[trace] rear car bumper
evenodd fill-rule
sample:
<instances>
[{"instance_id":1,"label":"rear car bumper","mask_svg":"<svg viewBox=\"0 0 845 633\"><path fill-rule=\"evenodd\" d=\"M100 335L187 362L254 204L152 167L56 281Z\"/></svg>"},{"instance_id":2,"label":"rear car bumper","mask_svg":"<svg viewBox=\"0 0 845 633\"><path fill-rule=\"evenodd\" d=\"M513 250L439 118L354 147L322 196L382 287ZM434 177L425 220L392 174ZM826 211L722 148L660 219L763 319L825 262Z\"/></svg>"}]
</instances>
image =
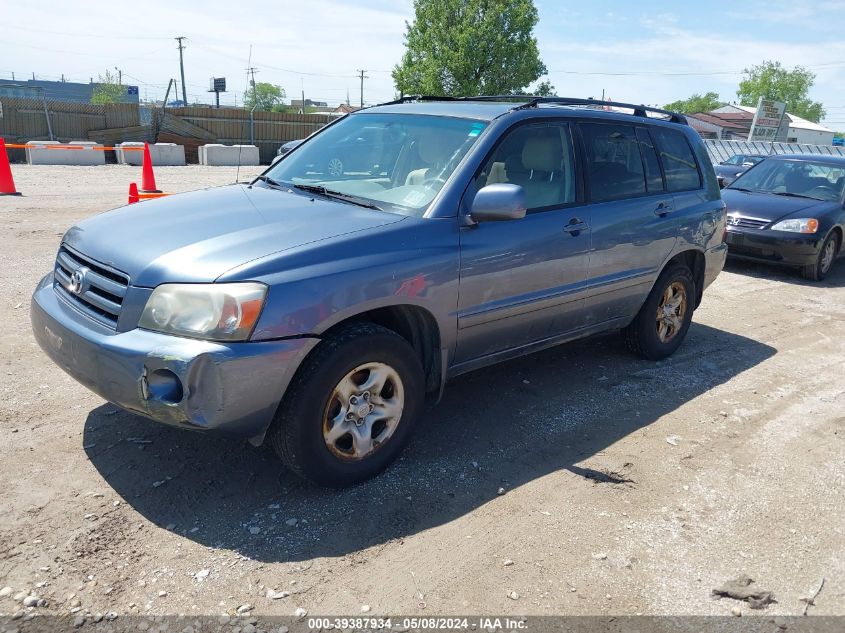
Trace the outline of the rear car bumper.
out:
<instances>
[{"instance_id":1,"label":"rear car bumper","mask_svg":"<svg viewBox=\"0 0 845 633\"><path fill-rule=\"evenodd\" d=\"M814 264L818 257L820 245L825 235L817 234L812 235L762 229L729 229L727 233L728 252L730 256L794 266L801 266Z\"/></svg>"},{"instance_id":2,"label":"rear car bumper","mask_svg":"<svg viewBox=\"0 0 845 633\"><path fill-rule=\"evenodd\" d=\"M262 438L294 373L303 359L318 342L318 338L302 338L263 342L219 343L183 338L137 329L119 333L97 323L67 303L54 292L52 272L41 280L32 298L31 319L34 336L41 347L56 364L83 385L115 405L157 421L184 428L219 431L251 438Z\"/></svg>"},{"instance_id":3,"label":"rear car bumper","mask_svg":"<svg viewBox=\"0 0 845 633\"><path fill-rule=\"evenodd\" d=\"M705 252L704 288L708 287L716 278L724 267L728 250L727 244L721 243Z\"/></svg>"}]
</instances>

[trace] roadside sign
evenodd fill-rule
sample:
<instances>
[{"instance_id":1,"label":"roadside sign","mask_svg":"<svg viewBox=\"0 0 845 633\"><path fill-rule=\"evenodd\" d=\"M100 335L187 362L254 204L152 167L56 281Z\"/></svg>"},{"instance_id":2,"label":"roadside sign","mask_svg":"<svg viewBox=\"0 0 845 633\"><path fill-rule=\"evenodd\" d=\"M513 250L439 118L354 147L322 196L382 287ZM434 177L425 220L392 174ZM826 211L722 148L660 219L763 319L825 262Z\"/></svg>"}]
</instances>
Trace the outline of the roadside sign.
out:
<instances>
[{"instance_id":1,"label":"roadside sign","mask_svg":"<svg viewBox=\"0 0 845 633\"><path fill-rule=\"evenodd\" d=\"M786 116L786 103L772 100L766 100L760 97L749 134L748 141L781 141L786 140L789 122Z\"/></svg>"}]
</instances>

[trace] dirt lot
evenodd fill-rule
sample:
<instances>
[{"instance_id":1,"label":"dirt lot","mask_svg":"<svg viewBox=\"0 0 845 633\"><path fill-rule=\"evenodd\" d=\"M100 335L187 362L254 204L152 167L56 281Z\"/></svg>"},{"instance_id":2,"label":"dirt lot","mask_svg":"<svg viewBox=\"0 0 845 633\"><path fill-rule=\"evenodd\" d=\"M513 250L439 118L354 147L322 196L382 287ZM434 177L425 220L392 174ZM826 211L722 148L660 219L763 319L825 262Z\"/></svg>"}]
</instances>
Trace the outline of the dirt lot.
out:
<instances>
[{"instance_id":1,"label":"dirt lot","mask_svg":"<svg viewBox=\"0 0 845 633\"><path fill-rule=\"evenodd\" d=\"M808 284L788 271L732 263L706 294L683 348L669 361L653 363L631 358L615 335L576 343L465 376L451 383L441 404L429 412L404 457L382 477L348 491L326 491L305 485L281 468L268 448L166 428L119 411L84 389L47 360L30 335L29 296L39 278L50 269L62 232L80 219L124 203L128 181L139 179L139 168L116 166L93 168L13 166L21 198L0 198L0 320L3 324L0 365L0 587L11 587L12 595L0 597L0 615L19 611L14 594L32 591L49 604L26 611L127 614L231 614L247 603L253 614L291 615L300 607L312 614L729 614L735 606L749 614L746 603L711 598L711 589L744 573L777 597L763 614L801 614L806 597L826 581L810 614L845 614L845 263L822 284ZM158 186L173 192L234 181L234 168L157 168ZM242 169L241 180L258 171Z\"/></svg>"}]
</instances>

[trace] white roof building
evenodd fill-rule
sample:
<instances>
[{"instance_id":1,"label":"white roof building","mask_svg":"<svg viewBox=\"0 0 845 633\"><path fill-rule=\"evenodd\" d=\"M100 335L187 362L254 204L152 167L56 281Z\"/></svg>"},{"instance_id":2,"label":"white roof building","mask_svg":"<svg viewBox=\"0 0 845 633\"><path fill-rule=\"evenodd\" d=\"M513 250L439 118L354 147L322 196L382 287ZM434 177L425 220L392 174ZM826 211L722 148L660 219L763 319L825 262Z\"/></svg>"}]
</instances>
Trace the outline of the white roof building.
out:
<instances>
[{"instance_id":1,"label":"white roof building","mask_svg":"<svg viewBox=\"0 0 845 633\"><path fill-rule=\"evenodd\" d=\"M821 145L832 145L835 132L817 123L812 122L787 112L786 115L790 122L786 141L795 143ZM736 105L727 105L712 111L716 113L747 112L753 115L756 111L756 107Z\"/></svg>"}]
</instances>

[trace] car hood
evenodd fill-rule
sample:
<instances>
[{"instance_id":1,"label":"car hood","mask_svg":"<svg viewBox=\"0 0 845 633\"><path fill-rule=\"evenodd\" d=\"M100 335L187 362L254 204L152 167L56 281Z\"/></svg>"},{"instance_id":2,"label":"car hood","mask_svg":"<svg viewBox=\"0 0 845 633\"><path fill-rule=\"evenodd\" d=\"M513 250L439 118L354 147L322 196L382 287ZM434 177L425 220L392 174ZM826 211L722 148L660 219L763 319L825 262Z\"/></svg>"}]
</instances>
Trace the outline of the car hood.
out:
<instances>
[{"instance_id":1,"label":"car hood","mask_svg":"<svg viewBox=\"0 0 845 633\"><path fill-rule=\"evenodd\" d=\"M748 167L732 165L714 165L714 170L717 176L734 176L738 175L742 173L748 169Z\"/></svg>"},{"instance_id":2,"label":"car hood","mask_svg":"<svg viewBox=\"0 0 845 633\"><path fill-rule=\"evenodd\" d=\"M746 192L735 189L727 188L722 190L722 199L726 203L728 216L736 214L745 217L757 218L773 222L797 213L808 213L811 218L813 213L822 211L834 203L797 197L783 196L765 193Z\"/></svg>"},{"instance_id":3,"label":"car hood","mask_svg":"<svg viewBox=\"0 0 845 633\"><path fill-rule=\"evenodd\" d=\"M258 258L289 249L398 222L403 216L261 186L232 185L165 197L127 206L84 220L65 233L64 242L84 255L129 274L132 286L153 287L164 282L212 282L230 269Z\"/></svg>"}]
</instances>

